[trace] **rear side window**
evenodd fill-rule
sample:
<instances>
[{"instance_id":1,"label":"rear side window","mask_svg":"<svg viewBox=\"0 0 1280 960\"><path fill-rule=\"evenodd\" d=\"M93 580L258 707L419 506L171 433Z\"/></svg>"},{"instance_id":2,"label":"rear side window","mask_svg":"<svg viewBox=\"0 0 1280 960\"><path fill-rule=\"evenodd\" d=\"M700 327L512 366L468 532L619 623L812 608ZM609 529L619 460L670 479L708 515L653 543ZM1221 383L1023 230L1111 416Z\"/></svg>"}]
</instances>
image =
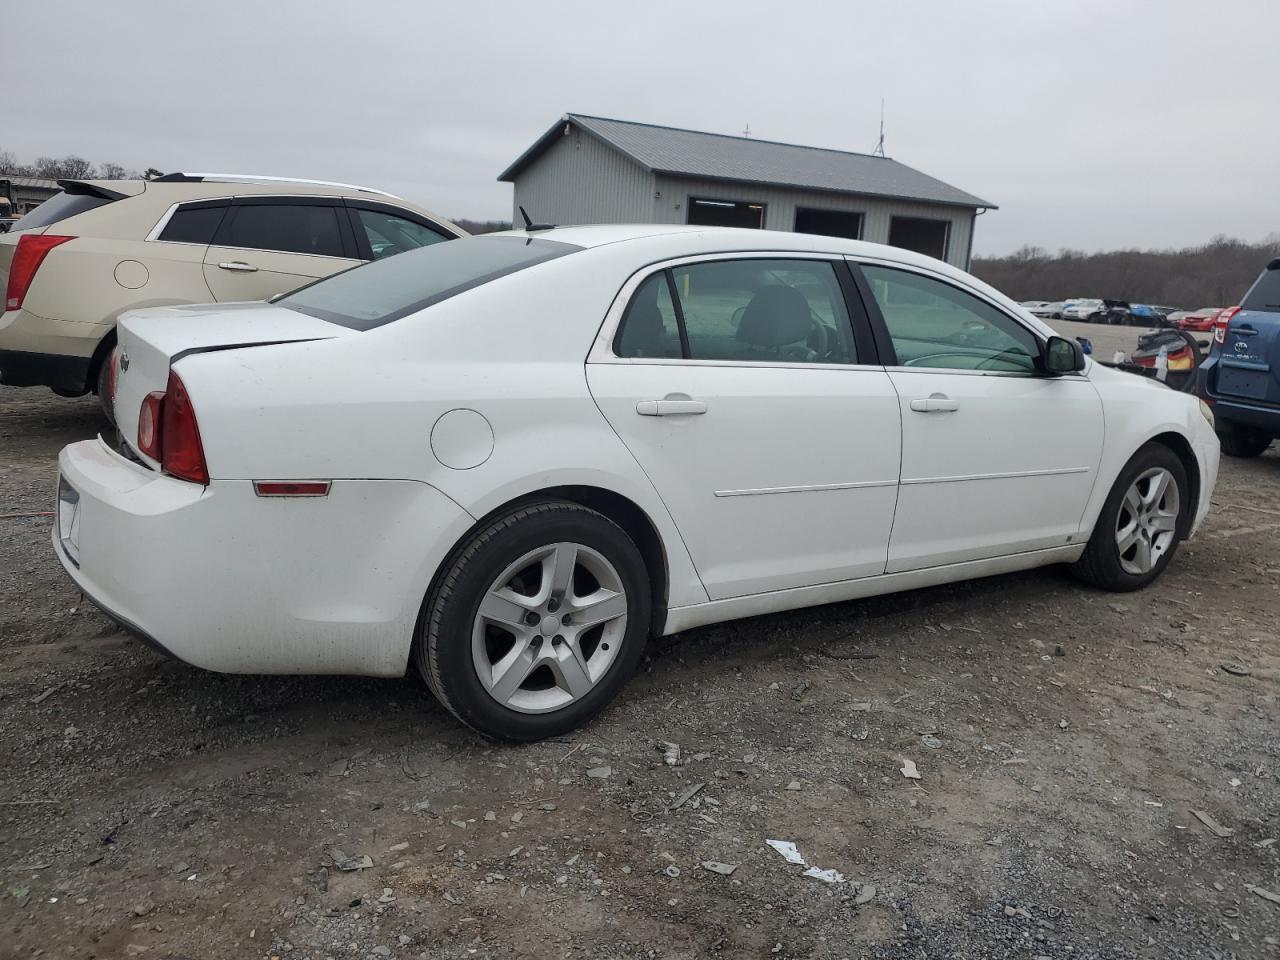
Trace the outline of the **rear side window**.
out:
<instances>
[{"instance_id":1,"label":"rear side window","mask_svg":"<svg viewBox=\"0 0 1280 960\"><path fill-rule=\"evenodd\" d=\"M158 238L162 241L207 245L211 243L227 209L226 203L218 205L183 205L174 212Z\"/></svg>"},{"instance_id":2,"label":"rear side window","mask_svg":"<svg viewBox=\"0 0 1280 960\"><path fill-rule=\"evenodd\" d=\"M14 223L11 228L11 232L29 229L44 227L105 205L114 201L105 197L80 193L69 193L64 191L54 195Z\"/></svg>"},{"instance_id":3,"label":"rear side window","mask_svg":"<svg viewBox=\"0 0 1280 960\"><path fill-rule=\"evenodd\" d=\"M1241 303L1242 310L1280 313L1280 263L1275 263L1265 270L1250 289Z\"/></svg>"},{"instance_id":4,"label":"rear side window","mask_svg":"<svg viewBox=\"0 0 1280 960\"><path fill-rule=\"evenodd\" d=\"M384 325L496 279L580 250L576 245L547 240L489 236L464 238L446 243L438 243L356 267L304 287L275 303L332 323L362 331Z\"/></svg>"},{"instance_id":5,"label":"rear side window","mask_svg":"<svg viewBox=\"0 0 1280 960\"><path fill-rule=\"evenodd\" d=\"M356 213L360 226L370 246L372 259L377 260L453 238L417 222L382 211L367 209L356 209Z\"/></svg>"},{"instance_id":6,"label":"rear side window","mask_svg":"<svg viewBox=\"0 0 1280 960\"><path fill-rule=\"evenodd\" d=\"M339 208L332 206L296 204L250 204L234 207L216 241L219 246L225 246L332 257L345 257L338 220Z\"/></svg>"},{"instance_id":7,"label":"rear side window","mask_svg":"<svg viewBox=\"0 0 1280 960\"><path fill-rule=\"evenodd\" d=\"M616 353L623 357L657 357L761 363L857 363L851 323L834 267L830 262L793 259L730 259L681 266L649 276L632 297L615 342Z\"/></svg>"}]
</instances>

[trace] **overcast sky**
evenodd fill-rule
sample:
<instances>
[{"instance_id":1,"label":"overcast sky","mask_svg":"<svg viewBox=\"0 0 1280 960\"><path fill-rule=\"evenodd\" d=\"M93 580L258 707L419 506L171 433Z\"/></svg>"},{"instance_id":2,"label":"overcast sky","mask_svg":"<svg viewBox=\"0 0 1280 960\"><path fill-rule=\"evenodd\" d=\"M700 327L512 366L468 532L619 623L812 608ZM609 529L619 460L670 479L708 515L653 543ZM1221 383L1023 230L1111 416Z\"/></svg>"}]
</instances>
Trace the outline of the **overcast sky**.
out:
<instances>
[{"instance_id":1,"label":"overcast sky","mask_svg":"<svg viewBox=\"0 0 1280 960\"><path fill-rule=\"evenodd\" d=\"M466 3L221 0L216 4L46 1L7 5L0 22L0 146L25 159L71 153L134 167L263 173L358 182L397 192L449 217L510 218L511 188L495 176L566 111L737 134L748 124L756 137L866 152L875 144L881 97L886 101L887 154L1000 206L979 220L975 253L1003 254L1025 244L1090 249L1191 245L1220 232L1257 241L1280 226L1280 0L1109 0L953 2L608 2Z\"/></svg>"}]
</instances>

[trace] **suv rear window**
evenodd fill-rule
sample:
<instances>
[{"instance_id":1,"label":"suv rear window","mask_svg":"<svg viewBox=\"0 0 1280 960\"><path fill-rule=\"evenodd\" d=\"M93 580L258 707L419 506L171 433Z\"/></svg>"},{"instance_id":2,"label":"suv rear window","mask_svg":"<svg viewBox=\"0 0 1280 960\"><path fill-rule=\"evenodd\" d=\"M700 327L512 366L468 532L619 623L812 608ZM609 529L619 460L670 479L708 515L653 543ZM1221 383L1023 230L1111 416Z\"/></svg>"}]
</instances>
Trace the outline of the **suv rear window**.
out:
<instances>
[{"instance_id":1,"label":"suv rear window","mask_svg":"<svg viewBox=\"0 0 1280 960\"><path fill-rule=\"evenodd\" d=\"M114 201L105 197L83 193L71 193L64 191L54 195L14 223L10 229L11 232L36 228L45 227L112 202Z\"/></svg>"},{"instance_id":2,"label":"suv rear window","mask_svg":"<svg viewBox=\"0 0 1280 960\"><path fill-rule=\"evenodd\" d=\"M276 302L280 305L348 328L364 331L381 326L499 278L583 249L575 245L542 239L488 236L466 238L427 246L357 267L309 285Z\"/></svg>"},{"instance_id":3,"label":"suv rear window","mask_svg":"<svg viewBox=\"0 0 1280 960\"><path fill-rule=\"evenodd\" d=\"M1262 273L1246 295L1241 304L1242 310L1253 311L1280 312L1280 263L1273 263Z\"/></svg>"}]
</instances>

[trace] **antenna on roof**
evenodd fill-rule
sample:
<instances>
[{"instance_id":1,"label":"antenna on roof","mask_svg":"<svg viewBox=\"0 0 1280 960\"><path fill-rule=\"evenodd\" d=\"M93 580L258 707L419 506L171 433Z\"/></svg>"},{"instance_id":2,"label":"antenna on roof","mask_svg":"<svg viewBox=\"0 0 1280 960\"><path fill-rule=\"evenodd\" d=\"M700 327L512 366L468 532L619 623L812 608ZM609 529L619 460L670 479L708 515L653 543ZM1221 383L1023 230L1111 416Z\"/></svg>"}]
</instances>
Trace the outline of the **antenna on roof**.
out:
<instances>
[{"instance_id":1,"label":"antenna on roof","mask_svg":"<svg viewBox=\"0 0 1280 960\"><path fill-rule=\"evenodd\" d=\"M521 204L518 208L524 222L526 232L533 232L554 229L557 225L546 223L534 223L525 209Z\"/></svg>"},{"instance_id":2,"label":"antenna on roof","mask_svg":"<svg viewBox=\"0 0 1280 960\"><path fill-rule=\"evenodd\" d=\"M743 136L749 138L751 135L750 127L748 122L745 127L743 132Z\"/></svg>"},{"instance_id":3,"label":"antenna on roof","mask_svg":"<svg viewBox=\"0 0 1280 960\"><path fill-rule=\"evenodd\" d=\"M884 100L882 97L880 116L879 138L872 152L873 156L885 157L884 140L885 142L884 125Z\"/></svg>"}]
</instances>

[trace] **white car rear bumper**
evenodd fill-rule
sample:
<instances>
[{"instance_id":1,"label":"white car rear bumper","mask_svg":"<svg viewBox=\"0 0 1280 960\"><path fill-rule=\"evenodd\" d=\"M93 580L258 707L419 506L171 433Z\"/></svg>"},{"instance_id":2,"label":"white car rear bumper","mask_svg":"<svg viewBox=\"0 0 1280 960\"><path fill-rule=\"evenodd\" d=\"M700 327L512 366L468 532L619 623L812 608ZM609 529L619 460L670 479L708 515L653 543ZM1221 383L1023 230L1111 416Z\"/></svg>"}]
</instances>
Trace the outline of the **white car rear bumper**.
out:
<instances>
[{"instance_id":1,"label":"white car rear bumper","mask_svg":"<svg viewBox=\"0 0 1280 960\"><path fill-rule=\"evenodd\" d=\"M427 484L410 481L337 480L325 498L261 498L248 480L212 481L207 488L169 477L123 458L100 439L68 445L59 456L60 496L52 543L68 574L91 599L122 626L176 658L205 669L236 673L334 673L397 676L404 672L420 607L434 569L474 520L446 496Z\"/></svg>"}]
</instances>

